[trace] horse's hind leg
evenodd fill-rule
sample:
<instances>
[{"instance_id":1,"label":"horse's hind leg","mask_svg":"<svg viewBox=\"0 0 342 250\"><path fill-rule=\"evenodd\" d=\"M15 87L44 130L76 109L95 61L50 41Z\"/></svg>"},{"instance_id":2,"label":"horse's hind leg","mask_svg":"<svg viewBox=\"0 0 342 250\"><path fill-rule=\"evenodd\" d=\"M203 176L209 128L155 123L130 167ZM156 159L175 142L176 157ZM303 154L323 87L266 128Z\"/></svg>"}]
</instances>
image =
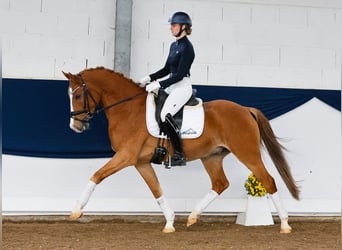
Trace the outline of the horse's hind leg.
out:
<instances>
[{"instance_id":1,"label":"horse's hind leg","mask_svg":"<svg viewBox=\"0 0 342 250\"><path fill-rule=\"evenodd\" d=\"M187 223L188 227L196 223L201 214L208 205L220 195L224 190L228 188L229 184L224 172L222 164L224 156L227 154L223 153L200 159L202 162L211 180L212 185L212 189L202 199L195 207L192 211L188 218Z\"/></svg>"},{"instance_id":2,"label":"horse's hind leg","mask_svg":"<svg viewBox=\"0 0 342 250\"><path fill-rule=\"evenodd\" d=\"M284 208L280 199L274 179L267 171L261 158L261 152L260 154L259 143L254 149L250 147L254 144L249 142L248 145L246 145L238 151L234 150L234 153L239 160L247 166L247 168L251 170L259 181L263 184L267 191L270 195L274 205L277 210L279 217L281 221L281 228L280 233L290 233L292 229L288 224L288 214L285 208Z\"/></svg>"},{"instance_id":3,"label":"horse's hind leg","mask_svg":"<svg viewBox=\"0 0 342 250\"><path fill-rule=\"evenodd\" d=\"M258 164L254 165L248 164L247 167L253 172L256 177L263 185L266 189L268 193L269 193L274 205L277 210L279 217L281 221L281 228L280 233L290 233L292 229L288 224L288 214L286 210L283 206L279 196L275 182L273 178L268 172L260 158L258 162Z\"/></svg>"},{"instance_id":4,"label":"horse's hind leg","mask_svg":"<svg viewBox=\"0 0 342 250\"><path fill-rule=\"evenodd\" d=\"M286 209L284 207L279 196L275 182L273 178L268 172L265 167L260 157L256 165L248 164L247 167L253 172L256 177L263 185L266 189L269 194L278 213L278 215L281 221L281 228L280 233L285 233L283 234L291 233L292 228L288 225L288 213Z\"/></svg>"}]
</instances>

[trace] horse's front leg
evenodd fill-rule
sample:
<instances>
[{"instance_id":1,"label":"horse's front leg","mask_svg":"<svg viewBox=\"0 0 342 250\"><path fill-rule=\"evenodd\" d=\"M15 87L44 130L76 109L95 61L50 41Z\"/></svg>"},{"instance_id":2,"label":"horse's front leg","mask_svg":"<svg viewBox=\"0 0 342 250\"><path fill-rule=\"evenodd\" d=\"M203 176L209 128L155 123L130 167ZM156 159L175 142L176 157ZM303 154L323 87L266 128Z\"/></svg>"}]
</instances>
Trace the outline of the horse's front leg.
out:
<instances>
[{"instance_id":1,"label":"horse's front leg","mask_svg":"<svg viewBox=\"0 0 342 250\"><path fill-rule=\"evenodd\" d=\"M170 233L175 232L174 223L174 221L175 215L173 210L169 205L167 201L164 196L157 177L154 170L149 162L148 164L137 165L136 168L147 184L155 198L163 213L166 220L166 224L162 231L162 232L166 233Z\"/></svg>"},{"instance_id":2,"label":"horse's front leg","mask_svg":"<svg viewBox=\"0 0 342 250\"><path fill-rule=\"evenodd\" d=\"M117 152L113 158L104 165L104 166L94 173L82 193L80 197L77 201L70 215L70 219L74 220L80 218L83 213L82 211L88 202L90 197L95 189L96 185L100 183L105 178L130 165L132 165L132 160L124 153Z\"/></svg>"},{"instance_id":3,"label":"horse's front leg","mask_svg":"<svg viewBox=\"0 0 342 250\"><path fill-rule=\"evenodd\" d=\"M79 199L77 200L75 205L69 217L70 217L71 220L75 220L79 218L83 215L82 209L84 208L88 201L96 186L96 185L97 184L90 180L85 188L82 193Z\"/></svg>"}]
</instances>

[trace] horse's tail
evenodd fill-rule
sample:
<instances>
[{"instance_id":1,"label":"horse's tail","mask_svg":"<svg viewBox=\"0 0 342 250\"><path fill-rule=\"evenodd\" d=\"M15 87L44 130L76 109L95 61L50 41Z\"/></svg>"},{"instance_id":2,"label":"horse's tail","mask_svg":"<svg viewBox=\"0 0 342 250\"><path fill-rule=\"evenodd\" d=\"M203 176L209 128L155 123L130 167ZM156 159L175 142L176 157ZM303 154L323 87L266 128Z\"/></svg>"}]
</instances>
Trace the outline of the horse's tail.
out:
<instances>
[{"instance_id":1,"label":"horse's tail","mask_svg":"<svg viewBox=\"0 0 342 250\"><path fill-rule=\"evenodd\" d=\"M259 128L261 139L267 150L270 156L280 175L284 181L288 189L292 195L295 199L299 200L299 191L294 179L291 173L290 169L283 152L284 147L278 142L277 138L274 133L268 120L263 113L259 110L254 108L250 108L251 113L257 122Z\"/></svg>"}]
</instances>

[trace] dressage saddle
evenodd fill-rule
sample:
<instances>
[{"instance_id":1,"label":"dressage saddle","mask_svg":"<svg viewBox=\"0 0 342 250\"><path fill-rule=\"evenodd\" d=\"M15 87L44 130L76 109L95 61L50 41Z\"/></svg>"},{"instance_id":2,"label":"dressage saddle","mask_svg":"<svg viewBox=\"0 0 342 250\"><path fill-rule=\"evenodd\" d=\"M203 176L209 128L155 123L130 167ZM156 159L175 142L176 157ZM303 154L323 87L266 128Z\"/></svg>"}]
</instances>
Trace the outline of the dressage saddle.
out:
<instances>
[{"instance_id":1,"label":"dressage saddle","mask_svg":"<svg viewBox=\"0 0 342 250\"><path fill-rule=\"evenodd\" d=\"M158 96L157 94L154 99L156 107L155 112L155 117L161 131L165 133L163 130L162 122L160 117L162 108L163 108L165 101L168 96L164 89L160 88L158 92ZM188 101L187 102L173 117L174 120L179 129L180 128L182 127L183 115L184 106L195 106L199 104L199 102L196 98L197 89L193 89L192 94Z\"/></svg>"}]
</instances>

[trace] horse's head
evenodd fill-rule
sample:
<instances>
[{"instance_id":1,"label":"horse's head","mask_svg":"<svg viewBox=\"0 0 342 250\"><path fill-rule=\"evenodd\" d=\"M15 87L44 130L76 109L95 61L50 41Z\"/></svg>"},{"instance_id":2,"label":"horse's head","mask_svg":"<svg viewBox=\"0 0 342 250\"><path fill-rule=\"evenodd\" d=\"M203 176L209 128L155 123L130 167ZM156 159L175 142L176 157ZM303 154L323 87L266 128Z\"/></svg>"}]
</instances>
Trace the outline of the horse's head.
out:
<instances>
[{"instance_id":1,"label":"horse's head","mask_svg":"<svg viewBox=\"0 0 342 250\"><path fill-rule=\"evenodd\" d=\"M87 86L80 74L76 75L70 74L72 73L67 73L63 72L64 76L69 80L69 85L68 92L70 100L70 128L76 132L81 133L89 128L89 120L93 117L93 112L96 108L96 102L95 100L89 91Z\"/></svg>"},{"instance_id":2,"label":"horse's head","mask_svg":"<svg viewBox=\"0 0 342 250\"><path fill-rule=\"evenodd\" d=\"M70 116L70 128L76 132L81 133L89 128L89 121L93 115L103 111L108 110L118 105L132 100L139 96L143 96L146 92L131 80L125 77L121 74L107 69L103 67L99 67L92 69L87 69L76 75L63 72L64 76L69 80L69 88L68 92L70 100L70 107L71 111ZM97 109L99 108L98 104L102 106L102 109ZM105 95L101 94L105 91Z\"/></svg>"}]
</instances>

